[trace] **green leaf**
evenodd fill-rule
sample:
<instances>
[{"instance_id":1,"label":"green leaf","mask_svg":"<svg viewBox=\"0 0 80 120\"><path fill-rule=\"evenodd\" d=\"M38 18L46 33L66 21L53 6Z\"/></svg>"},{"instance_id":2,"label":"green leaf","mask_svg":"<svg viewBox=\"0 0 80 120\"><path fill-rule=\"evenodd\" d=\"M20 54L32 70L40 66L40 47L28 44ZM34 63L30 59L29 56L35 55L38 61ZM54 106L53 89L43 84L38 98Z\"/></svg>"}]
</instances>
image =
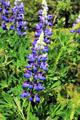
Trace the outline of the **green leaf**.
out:
<instances>
[{"instance_id":1,"label":"green leaf","mask_svg":"<svg viewBox=\"0 0 80 120\"><path fill-rule=\"evenodd\" d=\"M75 110L80 116L80 108L75 108Z\"/></svg>"},{"instance_id":2,"label":"green leaf","mask_svg":"<svg viewBox=\"0 0 80 120\"><path fill-rule=\"evenodd\" d=\"M9 105L13 106L14 104L14 102L12 98L8 93L2 92L3 98L8 104L9 102Z\"/></svg>"},{"instance_id":3,"label":"green leaf","mask_svg":"<svg viewBox=\"0 0 80 120\"><path fill-rule=\"evenodd\" d=\"M52 83L54 84L50 87L53 88L60 86L61 82L59 81L58 81L54 83Z\"/></svg>"}]
</instances>

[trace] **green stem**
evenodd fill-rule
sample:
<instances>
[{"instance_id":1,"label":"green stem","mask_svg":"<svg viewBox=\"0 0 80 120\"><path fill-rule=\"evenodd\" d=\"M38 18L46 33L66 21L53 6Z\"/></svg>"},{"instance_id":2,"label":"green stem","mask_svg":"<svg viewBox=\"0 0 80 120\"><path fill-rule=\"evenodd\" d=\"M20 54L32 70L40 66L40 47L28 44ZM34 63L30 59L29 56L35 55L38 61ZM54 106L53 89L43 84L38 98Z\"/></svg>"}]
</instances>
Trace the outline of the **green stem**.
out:
<instances>
[{"instance_id":1,"label":"green stem","mask_svg":"<svg viewBox=\"0 0 80 120\"><path fill-rule=\"evenodd\" d=\"M55 62L54 66L52 70L53 74L55 73L57 65L62 54L64 49L62 47L61 51L60 51L58 56Z\"/></svg>"},{"instance_id":2,"label":"green stem","mask_svg":"<svg viewBox=\"0 0 80 120\"><path fill-rule=\"evenodd\" d=\"M63 50L62 48L56 60L54 67L57 65L60 58L63 52Z\"/></svg>"},{"instance_id":3,"label":"green stem","mask_svg":"<svg viewBox=\"0 0 80 120\"><path fill-rule=\"evenodd\" d=\"M29 118L30 114L30 110L31 102L29 101L28 109L27 114L27 120L31 120Z\"/></svg>"},{"instance_id":4,"label":"green stem","mask_svg":"<svg viewBox=\"0 0 80 120\"><path fill-rule=\"evenodd\" d=\"M24 114L22 113L20 114L22 119L25 120Z\"/></svg>"}]
</instances>

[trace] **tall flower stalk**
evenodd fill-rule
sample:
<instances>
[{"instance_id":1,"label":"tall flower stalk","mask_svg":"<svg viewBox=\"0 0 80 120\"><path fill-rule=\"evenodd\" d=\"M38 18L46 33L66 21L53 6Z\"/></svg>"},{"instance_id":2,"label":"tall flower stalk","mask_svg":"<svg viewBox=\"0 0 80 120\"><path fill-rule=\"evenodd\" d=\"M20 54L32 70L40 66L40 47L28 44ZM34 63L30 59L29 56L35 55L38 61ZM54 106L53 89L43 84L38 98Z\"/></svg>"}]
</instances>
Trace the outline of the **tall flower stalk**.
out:
<instances>
[{"instance_id":1,"label":"tall flower stalk","mask_svg":"<svg viewBox=\"0 0 80 120\"><path fill-rule=\"evenodd\" d=\"M2 26L4 30L8 30L7 25L7 23L11 22L10 21L9 17L10 11L9 12L10 6L10 1L0 0L0 26Z\"/></svg>"},{"instance_id":2,"label":"tall flower stalk","mask_svg":"<svg viewBox=\"0 0 80 120\"><path fill-rule=\"evenodd\" d=\"M24 4L25 3L21 2L21 0L15 0L14 5L15 5L14 8L10 9L12 10L13 16L11 18L11 22L14 22L14 25L12 25L11 24L10 29L14 29L15 27L16 32L17 30L18 35L26 35L26 33L27 27L26 29L27 22L24 21Z\"/></svg>"},{"instance_id":3,"label":"tall flower stalk","mask_svg":"<svg viewBox=\"0 0 80 120\"><path fill-rule=\"evenodd\" d=\"M39 18L40 22L38 25L37 23L35 27L36 29L35 34L36 40L35 38L33 44L32 42L33 47L31 49L32 51L30 55L28 57L27 55L28 62L27 60L28 65L26 66L26 70L27 69L25 74L23 75L25 76L27 80L25 80L23 85L21 86L25 89L20 96L21 97L29 97L29 101L33 101L40 102L40 96L39 91L44 90L45 88L43 84L43 81L47 80L46 79L46 73L48 70L47 56L48 56L47 52L49 51L48 46L45 44L50 44L50 35L52 35L51 29L48 29L47 26L52 26L52 15L47 15L48 9L47 4L45 0L43 0L42 3L42 7L43 9L39 11ZM36 92L34 91L37 91L37 94L35 94ZM27 91L26 89L27 87Z\"/></svg>"}]
</instances>

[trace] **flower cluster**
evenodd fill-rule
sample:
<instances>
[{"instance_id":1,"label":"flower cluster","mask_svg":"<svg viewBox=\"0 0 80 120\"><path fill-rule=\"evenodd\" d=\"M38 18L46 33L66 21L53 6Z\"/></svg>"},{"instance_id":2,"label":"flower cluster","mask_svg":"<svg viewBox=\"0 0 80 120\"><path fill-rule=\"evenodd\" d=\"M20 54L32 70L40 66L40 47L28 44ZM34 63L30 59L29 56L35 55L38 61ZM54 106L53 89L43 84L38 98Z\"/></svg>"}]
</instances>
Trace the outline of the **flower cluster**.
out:
<instances>
[{"instance_id":1,"label":"flower cluster","mask_svg":"<svg viewBox=\"0 0 80 120\"><path fill-rule=\"evenodd\" d=\"M13 16L11 18L11 22L14 22L15 26L15 30L17 31L18 35L26 35L26 32L25 31L27 30L26 26L27 24L24 20L23 22L24 16L24 6L23 2L20 1L22 0L15 0L14 5L15 5L14 8L11 9L13 14ZM14 29L14 25L12 25L11 24L10 29Z\"/></svg>"},{"instance_id":2,"label":"flower cluster","mask_svg":"<svg viewBox=\"0 0 80 120\"><path fill-rule=\"evenodd\" d=\"M40 23L38 24L36 24L35 29L36 27L35 36L35 37L39 37L41 33L42 29L44 33L44 39L45 37L44 42L46 42L48 44L52 43L50 41L50 36L52 35L51 28L49 29L48 30L47 26L52 26L53 25L52 20L53 18L51 14L49 15L47 15L48 9L48 8L47 4L45 0L43 0L42 5L42 7L43 9L39 11L39 17Z\"/></svg>"},{"instance_id":3,"label":"flower cluster","mask_svg":"<svg viewBox=\"0 0 80 120\"><path fill-rule=\"evenodd\" d=\"M8 30L6 23L10 22L9 16L10 12L9 10L10 8L10 1L6 1L4 0L2 1L0 0L0 7L1 5L0 11L1 15L0 13L1 17L0 21L2 21L3 19L4 22L3 23L0 22L0 24L2 24L2 26L4 30Z\"/></svg>"},{"instance_id":4,"label":"flower cluster","mask_svg":"<svg viewBox=\"0 0 80 120\"><path fill-rule=\"evenodd\" d=\"M48 71L48 67L47 67L48 65L46 61L47 61L47 56L48 56L47 52L49 51L48 47L49 46L45 45L50 43L50 37L48 36L52 35L51 29L48 29L47 26L48 25L52 26L52 15L48 15L47 17L47 14L48 8L45 0L43 0L42 6L43 8L43 10L39 11L40 24L35 25L36 29L35 37L37 37L32 44L34 46L31 49L32 51L30 55L28 57L27 55L28 62L27 60L28 65L26 66L26 70L27 69L25 74L24 75L26 78L27 79L22 86L25 89L20 96L21 97L29 97L29 101L33 101L33 100L37 102L40 102L40 92L38 91L43 90L46 88L43 85L43 81L47 80L46 79L46 72ZM35 94L36 92L34 91L37 91L37 94ZM27 91L26 89L27 87Z\"/></svg>"},{"instance_id":5,"label":"flower cluster","mask_svg":"<svg viewBox=\"0 0 80 120\"><path fill-rule=\"evenodd\" d=\"M19 96L22 97L28 97L29 95L29 100L32 101L33 99L37 102L40 102L40 95L38 94L37 93L34 97L33 90L33 89L37 90L40 91L38 90L42 90L45 88L41 85L43 85L43 81L46 80L45 73L45 71L48 71L47 65L49 64L46 63L47 59L47 54L43 53L43 51L44 51L48 48L45 48L45 43L43 42L44 38L44 34L43 31L42 31L40 36L38 40L37 39L35 43L35 41L31 44L33 45L32 52L28 57L27 55L27 59L29 59L29 61L27 61L28 65L26 67L27 69L25 74L24 75L27 79L22 86L23 88L27 88L27 86L29 91L26 91L26 90L22 92L23 93Z\"/></svg>"},{"instance_id":6,"label":"flower cluster","mask_svg":"<svg viewBox=\"0 0 80 120\"><path fill-rule=\"evenodd\" d=\"M73 24L72 29L70 32L73 33L78 33L80 36L80 14L76 20L76 23Z\"/></svg>"}]
</instances>

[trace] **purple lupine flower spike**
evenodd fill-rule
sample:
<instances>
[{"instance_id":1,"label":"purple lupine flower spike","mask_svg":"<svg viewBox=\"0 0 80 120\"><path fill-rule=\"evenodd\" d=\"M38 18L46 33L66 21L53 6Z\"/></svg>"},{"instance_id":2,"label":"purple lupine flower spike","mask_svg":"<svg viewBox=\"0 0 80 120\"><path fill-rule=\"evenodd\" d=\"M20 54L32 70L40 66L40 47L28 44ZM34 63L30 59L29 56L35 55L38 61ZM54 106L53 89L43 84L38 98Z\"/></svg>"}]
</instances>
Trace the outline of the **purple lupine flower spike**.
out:
<instances>
[{"instance_id":1,"label":"purple lupine flower spike","mask_svg":"<svg viewBox=\"0 0 80 120\"><path fill-rule=\"evenodd\" d=\"M43 30L45 39L44 40L45 43L50 44L51 43L50 40L50 36L52 35L51 28L50 29L46 27L48 26L52 26L53 25L52 20L53 18L51 14L49 15L47 15L48 10L48 6L47 5L46 0L43 0L42 5L43 10L40 10L39 13L39 17L40 23L35 25L36 30L35 33L35 37L39 37L41 33L42 29Z\"/></svg>"},{"instance_id":2,"label":"purple lupine flower spike","mask_svg":"<svg viewBox=\"0 0 80 120\"><path fill-rule=\"evenodd\" d=\"M22 0L15 0L14 5L15 5L14 8L11 9L13 13L13 15L10 20L10 22L13 22L14 23L14 27L10 26L10 29L14 29L15 27L16 32L17 30L18 35L26 35L26 32L27 28L26 29L27 22L24 21L24 6L23 2L20 1Z\"/></svg>"},{"instance_id":3,"label":"purple lupine flower spike","mask_svg":"<svg viewBox=\"0 0 80 120\"><path fill-rule=\"evenodd\" d=\"M47 44L50 44L51 43L50 39L50 35L52 35L51 29L48 29L47 26L51 26L52 24L52 15L47 15L48 9L47 4L45 0L43 0L42 5L43 10L40 10L39 13L40 24L36 24L35 28L36 28L35 34L36 40L35 38L32 44L33 47L31 49L32 51L30 55L26 57L29 60L27 61L28 65L26 66L26 70L27 69L25 74L24 75L27 79L22 86L22 87L27 89L29 90L28 93L29 91L29 96L26 97L29 97L29 101L33 101L40 102L40 93L39 95L38 91L41 91L45 89L43 82L46 80L46 74L44 73L48 71L48 67L46 66L48 66L47 59L48 54L46 52L50 51L49 50ZM19 96L21 97L25 97L24 93L26 92L24 92ZM34 90L36 90L37 94L35 96Z\"/></svg>"},{"instance_id":4,"label":"purple lupine flower spike","mask_svg":"<svg viewBox=\"0 0 80 120\"><path fill-rule=\"evenodd\" d=\"M28 78L27 79L22 86L22 87L27 89L28 87L29 91L27 91L31 94L25 96L24 94L24 92L19 96L22 97L26 97L26 96L29 97L29 101L32 101L33 100L37 102L40 102L40 97L39 95L35 95L35 97L33 92L32 94L32 90L35 89L37 91L44 90L44 86L41 85L43 85L43 81L46 80L45 73L41 71L43 71L43 67L47 68L45 67L49 64L46 63L47 59L45 58L47 58L47 54L43 54L42 51L43 50L45 45L46 45L44 41L44 34L42 30L40 37L39 37L36 42L33 46L32 53L28 56L26 58L28 59L28 63L27 61L28 65L26 67L27 69L25 75L24 73L24 77ZM34 50L37 52L33 52ZM31 81L29 80L34 79ZM37 81L39 80L42 82Z\"/></svg>"},{"instance_id":5,"label":"purple lupine flower spike","mask_svg":"<svg viewBox=\"0 0 80 120\"><path fill-rule=\"evenodd\" d=\"M0 27L2 25L3 30L8 30L6 23L10 22L9 16L10 12L9 10L10 8L10 1L0 0Z\"/></svg>"}]
</instances>

